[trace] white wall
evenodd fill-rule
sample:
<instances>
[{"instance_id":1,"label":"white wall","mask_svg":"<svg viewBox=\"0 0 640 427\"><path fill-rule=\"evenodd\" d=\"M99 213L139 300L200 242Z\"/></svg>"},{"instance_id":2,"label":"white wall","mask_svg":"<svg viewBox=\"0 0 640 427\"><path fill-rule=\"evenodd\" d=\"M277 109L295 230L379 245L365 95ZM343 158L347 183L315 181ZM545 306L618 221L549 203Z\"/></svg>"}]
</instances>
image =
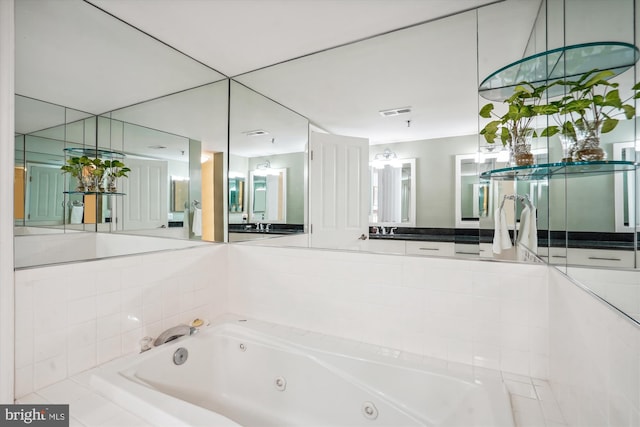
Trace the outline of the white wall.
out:
<instances>
[{"instance_id":1,"label":"white wall","mask_svg":"<svg viewBox=\"0 0 640 427\"><path fill-rule=\"evenodd\" d=\"M13 182L14 158L14 0L1 0L0 5L0 182L4 183L0 187L0 222L0 379L0 403L13 403L13 374L14 322L13 318L14 308L13 265L13 210L7 207L13 206L13 186L8 184Z\"/></svg>"},{"instance_id":2,"label":"white wall","mask_svg":"<svg viewBox=\"0 0 640 427\"><path fill-rule=\"evenodd\" d=\"M418 257L369 254L307 249L283 248L235 244L229 246L229 311L272 322L477 366L482 366L545 379L548 375L547 266Z\"/></svg>"},{"instance_id":3,"label":"white wall","mask_svg":"<svg viewBox=\"0 0 640 427\"><path fill-rule=\"evenodd\" d=\"M226 312L227 249L225 245L208 244L194 249L140 255L16 271L16 398L117 357L140 350L139 340L145 336L156 337L167 328L199 318L210 319Z\"/></svg>"},{"instance_id":4,"label":"white wall","mask_svg":"<svg viewBox=\"0 0 640 427\"><path fill-rule=\"evenodd\" d=\"M550 382L565 418L570 426L588 427L617 426L640 426L640 328L603 302L576 285L554 268L549 268L550 332Z\"/></svg>"}]
</instances>

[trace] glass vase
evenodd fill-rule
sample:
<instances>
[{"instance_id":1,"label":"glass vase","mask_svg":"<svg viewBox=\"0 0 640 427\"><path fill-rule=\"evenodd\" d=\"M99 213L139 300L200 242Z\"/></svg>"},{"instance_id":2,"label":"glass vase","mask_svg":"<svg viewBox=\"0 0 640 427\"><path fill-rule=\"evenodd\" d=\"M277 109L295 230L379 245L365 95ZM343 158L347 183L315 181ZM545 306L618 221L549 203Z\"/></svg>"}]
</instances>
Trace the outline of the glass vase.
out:
<instances>
[{"instance_id":1,"label":"glass vase","mask_svg":"<svg viewBox=\"0 0 640 427\"><path fill-rule=\"evenodd\" d=\"M530 128L527 128L518 132L512 131L509 139L510 157L510 166L525 166L534 164L534 157L531 151L531 143L534 130Z\"/></svg>"},{"instance_id":2,"label":"glass vase","mask_svg":"<svg viewBox=\"0 0 640 427\"><path fill-rule=\"evenodd\" d=\"M559 137L563 152L563 157L561 161L566 163L568 162L572 162L574 158L577 145L577 140L575 136L570 135L566 135L560 134Z\"/></svg>"},{"instance_id":3,"label":"glass vase","mask_svg":"<svg viewBox=\"0 0 640 427\"><path fill-rule=\"evenodd\" d=\"M573 161L600 161L606 159L606 154L600 146L600 139L602 124L602 122L583 121L575 124L575 126L577 137L576 148L573 157Z\"/></svg>"}]
</instances>

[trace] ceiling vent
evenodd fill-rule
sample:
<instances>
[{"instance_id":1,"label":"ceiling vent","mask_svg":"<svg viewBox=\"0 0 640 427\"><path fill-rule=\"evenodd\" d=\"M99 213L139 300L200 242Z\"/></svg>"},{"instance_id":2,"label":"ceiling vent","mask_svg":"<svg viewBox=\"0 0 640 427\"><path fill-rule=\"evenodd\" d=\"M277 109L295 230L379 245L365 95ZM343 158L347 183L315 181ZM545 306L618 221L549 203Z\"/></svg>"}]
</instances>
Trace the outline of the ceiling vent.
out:
<instances>
[{"instance_id":1,"label":"ceiling vent","mask_svg":"<svg viewBox=\"0 0 640 427\"><path fill-rule=\"evenodd\" d=\"M395 116L403 114L406 114L411 112L411 107L401 107L403 108L398 108L379 111L379 114L384 117L388 117Z\"/></svg>"},{"instance_id":2,"label":"ceiling vent","mask_svg":"<svg viewBox=\"0 0 640 427\"><path fill-rule=\"evenodd\" d=\"M243 132L246 136L258 136L267 135L268 133L267 131L260 129L256 130L255 130Z\"/></svg>"}]
</instances>

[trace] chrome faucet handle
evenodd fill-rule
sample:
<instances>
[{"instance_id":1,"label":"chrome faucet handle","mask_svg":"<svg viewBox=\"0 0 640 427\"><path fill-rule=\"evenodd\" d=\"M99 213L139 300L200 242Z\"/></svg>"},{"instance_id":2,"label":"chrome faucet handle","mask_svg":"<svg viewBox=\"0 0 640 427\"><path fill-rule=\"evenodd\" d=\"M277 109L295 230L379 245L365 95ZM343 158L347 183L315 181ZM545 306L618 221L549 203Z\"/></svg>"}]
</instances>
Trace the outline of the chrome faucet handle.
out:
<instances>
[{"instance_id":1,"label":"chrome faucet handle","mask_svg":"<svg viewBox=\"0 0 640 427\"><path fill-rule=\"evenodd\" d=\"M141 353L149 350L153 347L154 338L149 336L144 336L139 342L141 347Z\"/></svg>"},{"instance_id":2,"label":"chrome faucet handle","mask_svg":"<svg viewBox=\"0 0 640 427\"><path fill-rule=\"evenodd\" d=\"M387 233L387 231L384 226L381 226L381 230L383 235L386 235Z\"/></svg>"},{"instance_id":3,"label":"chrome faucet handle","mask_svg":"<svg viewBox=\"0 0 640 427\"><path fill-rule=\"evenodd\" d=\"M391 227L389 233L390 235L394 235L394 230L397 230L397 227Z\"/></svg>"},{"instance_id":4,"label":"chrome faucet handle","mask_svg":"<svg viewBox=\"0 0 640 427\"><path fill-rule=\"evenodd\" d=\"M266 224L265 231L268 232L270 231L271 225L272 224Z\"/></svg>"},{"instance_id":5,"label":"chrome faucet handle","mask_svg":"<svg viewBox=\"0 0 640 427\"><path fill-rule=\"evenodd\" d=\"M380 228L378 226L374 226L376 227L373 227L376 235L380 234Z\"/></svg>"}]
</instances>

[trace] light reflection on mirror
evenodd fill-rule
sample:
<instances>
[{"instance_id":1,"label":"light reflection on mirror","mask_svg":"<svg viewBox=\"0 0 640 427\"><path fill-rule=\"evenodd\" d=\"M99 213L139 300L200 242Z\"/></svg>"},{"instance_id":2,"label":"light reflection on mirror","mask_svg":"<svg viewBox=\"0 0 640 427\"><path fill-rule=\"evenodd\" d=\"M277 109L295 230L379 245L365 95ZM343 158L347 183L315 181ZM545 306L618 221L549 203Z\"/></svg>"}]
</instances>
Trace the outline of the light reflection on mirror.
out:
<instances>
[{"instance_id":1,"label":"light reflection on mirror","mask_svg":"<svg viewBox=\"0 0 640 427\"><path fill-rule=\"evenodd\" d=\"M286 192L287 173L286 168L272 169L268 161L258 165L256 169L250 172L250 186L251 190L249 203L251 207L250 214L250 222L278 223L286 223Z\"/></svg>"},{"instance_id":2,"label":"light reflection on mirror","mask_svg":"<svg viewBox=\"0 0 640 427\"><path fill-rule=\"evenodd\" d=\"M416 226L416 210L415 159L398 159L396 154L387 148L384 152L374 155L374 160L370 162L371 186L371 199L369 221L370 225L397 226Z\"/></svg>"},{"instance_id":3,"label":"light reflection on mirror","mask_svg":"<svg viewBox=\"0 0 640 427\"><path fill-rule=\"evenodd\" d=\"M245 175L230 170L228 183L229 189L229 213L243 213L246 211L245 204Z\"/></svg>"}]
</instances>

